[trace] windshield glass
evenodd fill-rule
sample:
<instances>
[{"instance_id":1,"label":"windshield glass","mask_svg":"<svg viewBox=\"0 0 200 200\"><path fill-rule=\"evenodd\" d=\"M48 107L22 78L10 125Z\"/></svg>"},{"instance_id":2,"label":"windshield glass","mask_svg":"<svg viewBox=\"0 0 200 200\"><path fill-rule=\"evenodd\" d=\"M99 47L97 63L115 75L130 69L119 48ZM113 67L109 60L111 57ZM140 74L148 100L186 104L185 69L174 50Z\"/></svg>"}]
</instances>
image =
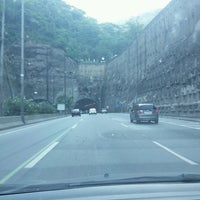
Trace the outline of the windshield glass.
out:
<instances>
[{"instance_id":1,"label":"windshield glass","mask_svg":"<svg viewBox=\"0 0 200 200\"><path fill-rule=\"evenodd\" d=\"M114 183L121 179L129 181L133 178L150 177L160 177L159 181L164 177L179 177L183 174L200 174L200 26L200 0L174 0L122 1L90 1L87 6L87 1L59 0L1 0L0 5L0 25L1 29L0 50L0 168L0 193L9 185L16 187L35 185L45 185L65 183L83 184L88 182L96 184L100 181ZM108 18L106 14L110 14L112 18Z\"/></svg>"},{"instance_id":2,"label":"windshield glass","mask_svg":"<svg viewBox=\"0 0 200 200\"><path fill-rule=\"evenodd\" d=\"M153 105L141 105L140 104L139 109L144 110L153 110ZM154 108L155 108L155 107L154 106Z\"/></svg>"}]
</instances>

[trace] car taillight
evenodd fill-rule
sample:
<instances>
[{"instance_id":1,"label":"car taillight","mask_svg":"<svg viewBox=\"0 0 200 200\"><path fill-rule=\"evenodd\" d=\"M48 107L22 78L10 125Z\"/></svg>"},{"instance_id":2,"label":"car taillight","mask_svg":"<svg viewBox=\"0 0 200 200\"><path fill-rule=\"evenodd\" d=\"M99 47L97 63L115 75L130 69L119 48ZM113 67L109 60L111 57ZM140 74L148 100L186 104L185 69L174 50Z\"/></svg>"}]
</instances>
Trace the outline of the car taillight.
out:
<instances>
[{"instance_id":1,"label":"car taillight","mask_svg":"<svg viewBox=\"0 0 200 200\"><path fill-rule=\"evenodd\" d=\"M137 113L140 114L141 114L141 110L137 110Z\"/></svg>"}]
</instances>

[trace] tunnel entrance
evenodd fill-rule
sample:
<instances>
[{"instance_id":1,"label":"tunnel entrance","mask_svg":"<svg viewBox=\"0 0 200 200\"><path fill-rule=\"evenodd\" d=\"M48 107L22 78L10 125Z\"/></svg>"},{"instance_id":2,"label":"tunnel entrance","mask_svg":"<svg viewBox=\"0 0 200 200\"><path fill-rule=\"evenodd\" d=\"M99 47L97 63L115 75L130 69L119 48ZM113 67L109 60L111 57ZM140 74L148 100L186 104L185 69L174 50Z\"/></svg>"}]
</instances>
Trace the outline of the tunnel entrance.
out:
<instances>
[{"instance_id":1,"label":"tunnel entrance","mask_svg":"<svg viewBox=\"0 0 200 200\"><path fill-rule=\"evenodd\" d=\"M85 111L89 110L91 108L96 108L97 110L97 104L94 100L87 98L82 99L78 100L75 104L75 108L79 108L80 110Z\"/></svg>"}]
</instances>

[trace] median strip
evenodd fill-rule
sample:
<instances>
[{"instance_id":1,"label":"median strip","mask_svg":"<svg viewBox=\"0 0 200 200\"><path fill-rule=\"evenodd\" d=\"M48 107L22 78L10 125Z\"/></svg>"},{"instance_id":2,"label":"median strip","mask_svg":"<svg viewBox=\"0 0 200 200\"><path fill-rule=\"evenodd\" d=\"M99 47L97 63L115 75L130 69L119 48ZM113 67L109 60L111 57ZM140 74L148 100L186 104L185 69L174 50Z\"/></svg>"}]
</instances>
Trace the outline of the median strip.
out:
<instances>
[{"instance_id":1,"label":"median strip","mask_svg":"<svg viewBox=\"0 0 200 200\"><path fill-rule=\"evenodd\" d=\"M153 143L167 151L180 159L192 165L197 165L199 164L195 162L177 153L168 148L161 144L155 141L152 141Z\"/></svg>"}]
</instances>

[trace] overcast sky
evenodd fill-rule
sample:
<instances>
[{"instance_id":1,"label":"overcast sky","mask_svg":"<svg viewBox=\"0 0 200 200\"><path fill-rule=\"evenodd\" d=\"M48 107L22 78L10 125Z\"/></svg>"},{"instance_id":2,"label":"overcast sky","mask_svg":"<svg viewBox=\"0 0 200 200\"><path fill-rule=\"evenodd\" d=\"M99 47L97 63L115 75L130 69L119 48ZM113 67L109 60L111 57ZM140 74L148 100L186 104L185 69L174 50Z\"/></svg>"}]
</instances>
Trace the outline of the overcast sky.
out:
<instances>
[{"instance_id":1,"label":"overcast sky","mask_svg":"<svg viewBox=\"0 0 200 200\"><path fill-rule=\"evenodd\" d=\"M65 0L68 4L72 5L86 12L87 16L89 16L96 19L99 23L106 22L119 22L141 14L165 7L171 0Z\"/></svg>"}]
</instances>

